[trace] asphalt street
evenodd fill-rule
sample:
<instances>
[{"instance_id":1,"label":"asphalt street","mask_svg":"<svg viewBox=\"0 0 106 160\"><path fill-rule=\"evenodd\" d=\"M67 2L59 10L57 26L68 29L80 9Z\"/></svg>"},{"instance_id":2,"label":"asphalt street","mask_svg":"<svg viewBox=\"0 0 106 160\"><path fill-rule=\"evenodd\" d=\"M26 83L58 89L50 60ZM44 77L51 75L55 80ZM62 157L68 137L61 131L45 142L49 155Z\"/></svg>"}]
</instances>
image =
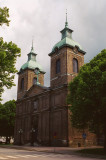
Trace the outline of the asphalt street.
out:
<instances>
[{"instance_id":1,"label":"asphalt street","mask_svg":"<svg viewBox=\"0 0 106 160\"><path fill-rule=\"evenodd\" d=\"M22 160L26 159L29 160L55 160L53 159L57 160L61 160L59 159L64 160L98 160L96 159L98 158L88 158L82 157L78 155L74 155L62 154L52 153L42 152L30 151L22 150L14 149L0 148L0 160L15 160L13 159ZM99 160L104 160L102 159L98 159Z\"/></svg>"}]
</instances>

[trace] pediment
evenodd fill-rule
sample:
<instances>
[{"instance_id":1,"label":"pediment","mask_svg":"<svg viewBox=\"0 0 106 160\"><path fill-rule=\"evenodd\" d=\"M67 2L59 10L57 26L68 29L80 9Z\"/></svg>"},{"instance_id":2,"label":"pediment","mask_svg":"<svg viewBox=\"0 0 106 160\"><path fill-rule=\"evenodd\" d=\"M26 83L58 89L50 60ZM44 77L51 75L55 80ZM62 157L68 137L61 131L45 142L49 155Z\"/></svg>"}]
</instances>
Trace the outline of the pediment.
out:
<instances>
[{"instance_id":1,"label":"pediment","mask_svg":"<svg viewBox=\"0 0 106 160\"><path fill-rule=\"evenodd\" d=\"M47 90L49 88L47 87L46 87L39 85L35 85L37 84L34 85L28 90L24 96L24 99L26 97L30 97L41 93Z\"/></svg>"}]
</instances>

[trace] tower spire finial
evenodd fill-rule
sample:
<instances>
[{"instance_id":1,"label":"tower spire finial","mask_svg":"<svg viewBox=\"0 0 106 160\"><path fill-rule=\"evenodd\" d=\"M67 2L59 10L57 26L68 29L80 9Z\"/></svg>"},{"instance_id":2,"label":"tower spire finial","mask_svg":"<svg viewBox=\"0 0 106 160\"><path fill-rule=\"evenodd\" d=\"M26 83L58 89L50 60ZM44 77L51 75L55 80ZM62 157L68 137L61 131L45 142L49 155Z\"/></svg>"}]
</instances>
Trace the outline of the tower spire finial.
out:
<instances>
[{"instance_id":1,"label":"tower spire finial","mask_svg":"<svg viewBox=\"0 0 106 160\"><path fill-rule=\"evenodd\" d=\"M69 27L68 26L67 17L67 8L66 11L66 17L65 28Z\"/></svg>"},{"instance_id":2,"label":"tower spire finial","mask_svg":"<svg viewBox=\"0 0 106 160\"><path fill-rule=\"evenodd\" d=\"M32 50L33 48L33 37L32 39Z\"/></svg>"},{"instance_id":3,"label":"tower spire finial","mask_svg":"<svg viewBox=\"0 0 106 160\"><path fill-rule=\"evenodd\" d=\"M32 38L32 43L31 52L34 52L33 43L33 36Z\"/></svg>"}]
</instances>

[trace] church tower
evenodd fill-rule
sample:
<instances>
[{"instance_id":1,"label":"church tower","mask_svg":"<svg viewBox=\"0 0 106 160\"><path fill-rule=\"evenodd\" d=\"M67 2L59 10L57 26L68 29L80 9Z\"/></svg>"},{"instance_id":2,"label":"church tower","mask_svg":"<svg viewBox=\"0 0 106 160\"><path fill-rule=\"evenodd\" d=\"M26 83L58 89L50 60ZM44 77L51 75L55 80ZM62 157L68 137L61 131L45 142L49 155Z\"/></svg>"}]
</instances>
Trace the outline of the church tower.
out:
<instances>
[{"instance_id":1,"label":"church tower","mask_svg":"<svg viewBox=\"0 0 106 160\"><path fill-rule=\"evenodd\" d=\"M67 84L76 76L79 71L80 67L84 64L84 54L86 53L78 43L72 39L72 34L73 30L68 27L67 16L67 12L66 14L66 18L65 27L61 32L62 36L60 41L53 47L52 51L49 55L51 58L51 72L50 83L51 87L57 87L61 86L65 84Z\"/></svg>"},{"instance_id":2,"label":"church tower","mask_svg":"<svg viewBox=\"0 0 106 160\"><path fill-rule=\"evenodd\" d=\"M34 84L41 85L43 86L44 84L44 76L45 72L43 71L42 67L36 60L36 55L38 55L34 52L33 43L32 44L32 45L30 53L28 55L28 59L26 63L21 66L23 67L21 67L19 72L18 73L18 88L17 99L18 99L22 98L25 94ZM34 72L36 68L37 69L38 69L39 72L38 75ZM38 82L38 78L39 76L39 80Z\"/></svg>"}]
</instances>

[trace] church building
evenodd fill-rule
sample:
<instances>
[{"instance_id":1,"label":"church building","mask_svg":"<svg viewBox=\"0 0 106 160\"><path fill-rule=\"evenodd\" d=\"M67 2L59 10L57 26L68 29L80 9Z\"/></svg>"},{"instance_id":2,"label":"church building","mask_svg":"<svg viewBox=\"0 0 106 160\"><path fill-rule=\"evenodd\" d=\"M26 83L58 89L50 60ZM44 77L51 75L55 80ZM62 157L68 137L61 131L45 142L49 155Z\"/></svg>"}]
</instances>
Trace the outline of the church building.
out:
<instances>
[{"instance_id":1,"label":"church building","mask_svg":"<svg viewBox=\"0 0 106 160\"><path fill-rule=\"evenodd\" d=\"M48 146L83 146L84 142L82 135L82 132L72 127L70 120L70 112L68 108L67 101L66 102L68 91L68 85L78 73L81 67L84 63L84 58L85 52L82 48L77 42L73 40L72 35L73 30L68 27L67 16L66 17L65 28L61 32L61 40L56 44L54 46L49 54L51 63L50 68L50 87L44 87L44 78L45 72L42 67L37 61L36 58L37 54L34 51L33 44L29 54L28 55L28 59L26 63L22 65L18 73L18 86L16 106L15 134L14 135L15 144L38 144ZM86 143L92 145L94 142L94 135L86 131Z\"/></svg>"}]
</instances>

